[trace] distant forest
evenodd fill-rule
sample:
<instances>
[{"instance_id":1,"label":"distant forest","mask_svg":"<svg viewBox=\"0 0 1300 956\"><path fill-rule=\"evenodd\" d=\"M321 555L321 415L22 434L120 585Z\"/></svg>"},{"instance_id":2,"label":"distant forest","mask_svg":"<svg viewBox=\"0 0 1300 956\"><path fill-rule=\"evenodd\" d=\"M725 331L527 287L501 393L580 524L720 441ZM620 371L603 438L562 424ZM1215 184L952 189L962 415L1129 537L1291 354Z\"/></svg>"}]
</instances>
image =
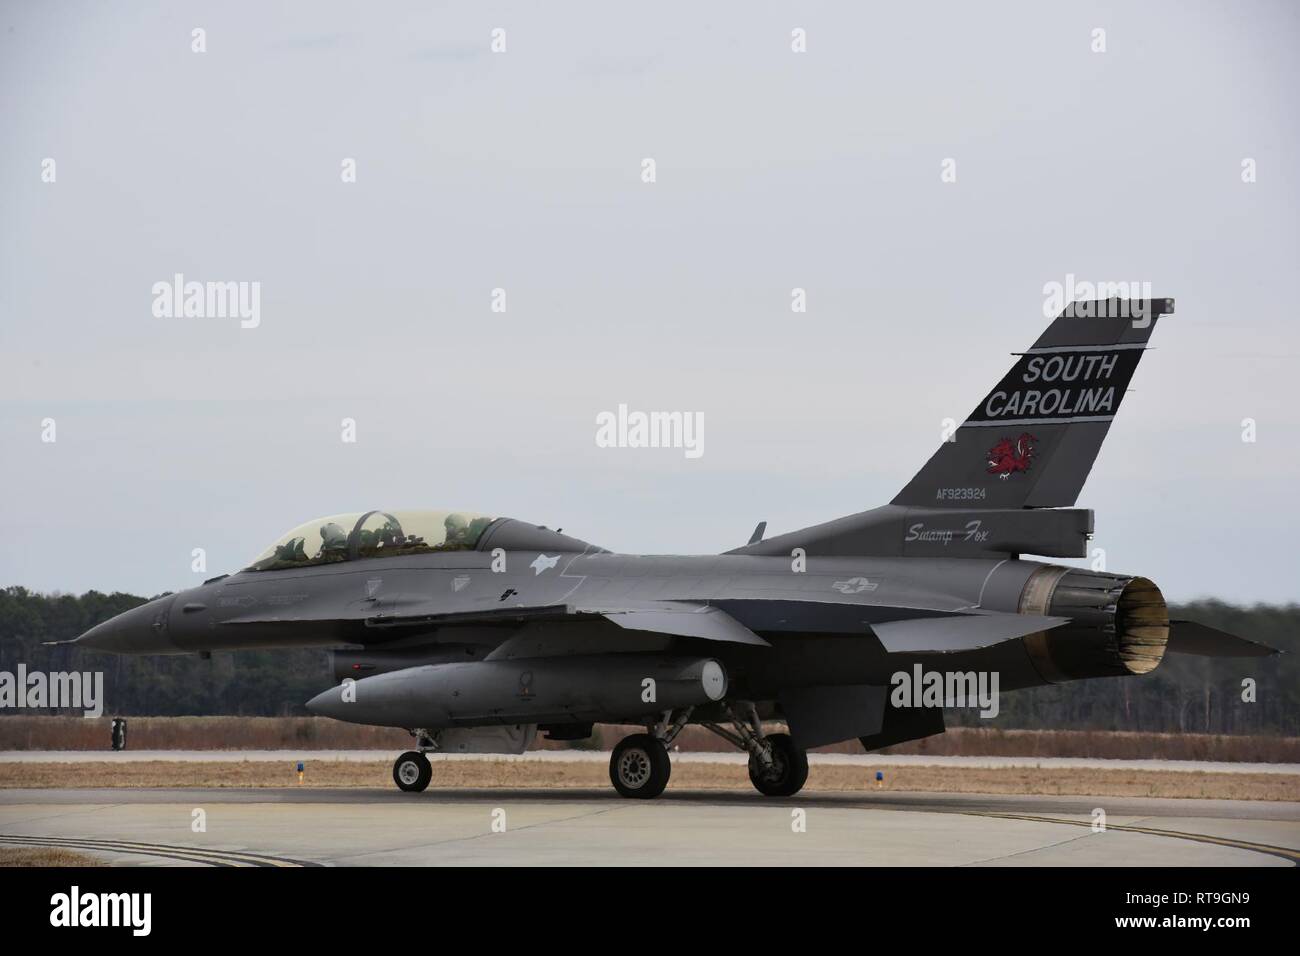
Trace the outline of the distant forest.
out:
<instances>
[{"instance_id":1,"label":"distant forest","mask_svg":"<svg viewBox=\"0 0 1300 956\"><path fill-rule=\"evenodd\" d=\"M982 721L972 711L949 711L947 725L1064 730L1119 730L1300 736L1300 605L1238 607L1213 600L1171 607L1171 616L1195 620L1286 651L1270 658L1212 659L1170 655L1155 673L1141 678L1112 678L1018 691L1003 695L999 717ZM147 599L125 594L42 595L18 587L0 588L0 670L14 673L20 661L33 671L104 671L106 715L221 715L276 716L305 715L303 702L331 684L325 653L320 650L215 652L209 661L195 655L134 657L91 653L68 647L42 647L44 641L73 639L90 627ZM1256 703L1242 702L1242 681L1249 677L1256 682ZM4 709L0 713L32 715L33 711Z\"/></svg>"}]
</instances>

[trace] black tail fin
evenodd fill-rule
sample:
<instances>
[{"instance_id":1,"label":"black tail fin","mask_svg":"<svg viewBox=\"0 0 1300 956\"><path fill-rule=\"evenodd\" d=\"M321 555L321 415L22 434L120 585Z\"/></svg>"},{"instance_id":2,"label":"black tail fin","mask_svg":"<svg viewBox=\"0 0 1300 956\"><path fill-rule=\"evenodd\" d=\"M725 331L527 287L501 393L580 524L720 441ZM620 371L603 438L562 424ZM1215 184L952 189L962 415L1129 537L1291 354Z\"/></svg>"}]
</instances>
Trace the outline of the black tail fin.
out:
<instances>
[{"instance_id":1,"label":"black tail fin","mask_svg":"<svg viewBox=\"0 0 1300 956\"><path fill-rule=\"evenodd\" d=\"M1159 316L1174 313L1173 299L1111 300L1072 303L1047 329L941 448L893 500L894 505L975 508L1062 507L1074 504L1089 473Z\"/></svg>"}]
</instances>

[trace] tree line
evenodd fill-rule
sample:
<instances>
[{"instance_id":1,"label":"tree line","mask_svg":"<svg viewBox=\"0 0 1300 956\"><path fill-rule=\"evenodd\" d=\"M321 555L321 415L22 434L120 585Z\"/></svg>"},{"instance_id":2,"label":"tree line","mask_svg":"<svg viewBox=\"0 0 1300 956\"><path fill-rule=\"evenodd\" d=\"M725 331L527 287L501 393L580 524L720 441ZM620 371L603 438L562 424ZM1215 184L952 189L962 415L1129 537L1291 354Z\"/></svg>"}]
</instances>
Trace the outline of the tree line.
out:
<instances>
[{"instance_id":1,"label":"tree line","mask_svg":"<svg viewBox=\"0 0 1300 956\"><path fill-rule=\"evenodd\" d=\"M1111 678L1023 690L1003 695L998 718L982 721L973 710L949 711L947 725L1060 730L1122 730L1300 736L1300 604L1237 606L1209 600L1171 607L1171 617L1200 622L1284 650L1284 654L1266 658L1210 659L1170 654L1154 673L1141 678ZM71 647L45 647L42 642L73 639L95 624L148 600L123 593L39 594L18 586L0 589L0 670L13 674L21 662L31 671L103 671L106 715L176 716L195 715L288 716L307 714L303 703L332 682L325 653L319 650L215 652L206 660L195 655L132 656L97 653ZM30 710L5 709L0 714L32 714Z\"/></svg>"}]
</instances>

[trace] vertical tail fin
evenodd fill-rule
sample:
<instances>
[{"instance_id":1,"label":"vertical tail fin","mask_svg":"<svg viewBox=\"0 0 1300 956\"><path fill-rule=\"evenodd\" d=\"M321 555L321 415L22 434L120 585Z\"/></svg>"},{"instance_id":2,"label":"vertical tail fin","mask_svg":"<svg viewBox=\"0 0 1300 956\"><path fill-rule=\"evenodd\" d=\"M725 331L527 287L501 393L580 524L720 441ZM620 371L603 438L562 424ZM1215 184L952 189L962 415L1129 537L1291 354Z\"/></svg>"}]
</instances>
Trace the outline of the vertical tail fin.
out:
<instances>
[{"instance_id":1,"label":"vertical tail fin","mask_svg":"<svg viewBox=\"0 0 1300 956\"><path fill-rule=\"evenodd\" d=\"M1074 504L1095 460L1159 316L1174 313L1173 299L1110 300L1071 303L1026 352L1020 353L1013 367L891 503L895 505L972 508L1067 507Z\"/></svg>"}]
</instances>

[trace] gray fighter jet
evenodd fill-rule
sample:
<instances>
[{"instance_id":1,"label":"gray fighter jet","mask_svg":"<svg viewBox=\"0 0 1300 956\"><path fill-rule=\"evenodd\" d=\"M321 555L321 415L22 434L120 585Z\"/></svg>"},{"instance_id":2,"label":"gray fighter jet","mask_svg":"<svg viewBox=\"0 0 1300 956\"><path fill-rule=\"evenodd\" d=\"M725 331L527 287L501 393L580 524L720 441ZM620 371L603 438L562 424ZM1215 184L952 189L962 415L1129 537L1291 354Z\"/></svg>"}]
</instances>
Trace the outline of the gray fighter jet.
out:
<instances>
[{"instance_id":1,"label":"gray fighter jet","mask_svg":"<svg viewBox=\"0 0 1300 956\"><path fill-rule=\"evenodd\" d=\"M942 704L994 673L1000 690L1152 672L1168 652L1230 656L1260 656L1273 650L1191 622L1171 621L1159 588L1145 577L1080 569L1023 557L1086 558L1094 512L1073 507L1159 317L1173 313L1172 299L1077 302L1060 315L888 505L765 540L761 523L746 545L716 556L622 555L524 520L463 512L376 510L317 519L286 533L244 570L148 603L89 630L75 644L96 650L152 654L330 645L337 684L308 702L310 711L345 721L406 728L417 743L394 763L394 780L403 791L422 791L432 779L428 752L523 752L539 731L559 741L587 738L598 723L644 725L615 748L610 764L611 783L625 797L660 795L671 773L667 747L687 724L702 725L748 753L751 781L763 795L794 795L807 780L807 749L857 737L867 751L944 731ZM914 675L936 694L900 693L905 677ZM784 720L790 733L765 733L763 721Z\"/></svg>"}]
</instances>

